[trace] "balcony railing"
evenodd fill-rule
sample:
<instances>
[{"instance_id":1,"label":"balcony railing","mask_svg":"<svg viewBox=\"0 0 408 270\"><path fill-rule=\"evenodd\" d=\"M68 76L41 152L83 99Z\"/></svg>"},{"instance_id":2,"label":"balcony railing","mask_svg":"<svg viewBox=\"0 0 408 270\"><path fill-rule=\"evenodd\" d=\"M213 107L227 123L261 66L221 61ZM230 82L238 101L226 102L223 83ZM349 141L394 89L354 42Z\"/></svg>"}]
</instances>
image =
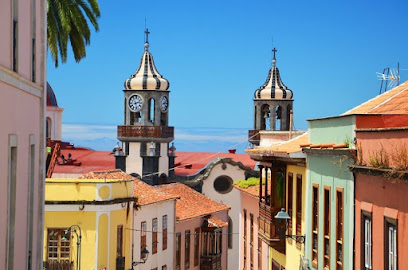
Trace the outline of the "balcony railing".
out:
<instances>
[{"instance_id":1,"label":"balcony railing","mask_svg":"<svg viewBox=\"0 0 408 270\"><path fill-rule=\"evenodd\" d=\"M259 131L261 130L249 130L248 133L248 141L254 145L259 145L260 140L260 136Z\"/></svg>"},{"instance_id":2,"label":"balcony railing","mask_svg":"<svg viewBox=\"0 0 408 270\"><path fill-rule=\"evenodd\" d=\"M200 270L221 270L221 254L216 254L218 255L202 256L201 257L201 261Z\"/></svg>"},{"instance_id":3,"label":"balcony railing","mask_svg":"<svg viewBox=\"0 0 408 270\"><path fill-rule=\"evenodd\" d=\"M259 233L260 237L270 246L280 252L285 254L285 245L286 247L284 233L284 228L279 228L282 230L278 230L278 226L284 226L284 224L278 225L277 221L274 217L280 210L280 208L275 208L268 205L260 201L259 206L259 217L260 215Z\"/></svg>"},{"instance_id":4,"label":"balcony railing","mask_svg":"<svg viewBox=\"0 0 408 270\"><path fill-rule=\"evenodd\" d=\"M165 138L163 139L170 138L174 138L174 127L164 126L139 126L125 125L121 125L123 126L118 126L117 133L118 138Z\"/></svg>"},{"instance_id":5,"label":"balcony railing","mask_svg":"<svg viewBox=\"0 0 408 270\"><path fill-rule=\"evenodd\" d=\"M73 268L73 261L65 260L58 261L56 260L49 260L43 262L43 269L46 270L72 270Z\"/></svg>"}]
</instances>

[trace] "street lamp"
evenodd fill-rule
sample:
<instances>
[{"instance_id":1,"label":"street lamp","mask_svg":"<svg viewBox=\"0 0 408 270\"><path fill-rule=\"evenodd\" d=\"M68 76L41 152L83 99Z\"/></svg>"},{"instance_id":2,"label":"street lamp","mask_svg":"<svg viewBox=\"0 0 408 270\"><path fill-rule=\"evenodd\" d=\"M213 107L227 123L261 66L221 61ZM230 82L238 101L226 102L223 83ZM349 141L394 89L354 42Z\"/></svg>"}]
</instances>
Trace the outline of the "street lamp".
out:
<instances>
[{"instance_id":1,"label":"street lamp","mask_svg":"<svg viewBox=\"0 0 408 270\"><path fill-rule=\"evenodd\" d=\"M298 243L303 244L305 243L306 235L286 235L286 231L288 226L288 220L292 218L286 213L284 208L283 208L275 215L275 219L279 220L278 221L278 230L282 232L282 234L285 234L285 236L285 238L290 238L294 240ZM279 225L280 225L282 221L286 223L284 225L284 229L283 231Z\"/></svg>"},{"instance_id":2,"label":"street lamp","mask_svg":"<svg viewBox=\"0 0 408 270\"><path fill-rule=\"evenodd\" d=\"M82 236L81 233L81 229L79 225L72 225L67 229L65 230L65 234L62 238L62 240L68 240L65 236L70 232L71 232L75 233L77 240L77 257L76 262L77 270L80 270L81 254L81 240ZM73 236L72 237L73 239Z\"/></svg>"},{"instance_id":3,"label":"street lamp","mask_svg":"<svg viewBox=\"0 0 408 270\"><path fill-rule=\"evenodd\" d=\"M132 262L132 265L133 267L136 266L140 264L144 264L147 260L149 253L149 252L146 248L145 246L141 252L142 257L142 261L134 262Z\"/></svg>"}]
</instances>

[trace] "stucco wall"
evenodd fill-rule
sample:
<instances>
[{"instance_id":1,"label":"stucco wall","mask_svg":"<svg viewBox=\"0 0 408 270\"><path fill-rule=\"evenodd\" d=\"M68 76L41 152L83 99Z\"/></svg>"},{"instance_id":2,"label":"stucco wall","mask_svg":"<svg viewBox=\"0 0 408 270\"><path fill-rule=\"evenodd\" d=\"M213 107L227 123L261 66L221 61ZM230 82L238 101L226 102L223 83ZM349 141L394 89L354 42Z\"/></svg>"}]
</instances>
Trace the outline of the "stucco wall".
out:
<instances>
[{"instance_id":1,"label":"stucco wall","mask_svg":"<svg viewBox=\"0 0 408 270\"><path fill-rule=\"evenodd\" d=\"M373 269L384 269L384 219L387 215L387 211L397 213L397 231L398 269L408 269L408 257L406 256L406 249L405 244L408 240L408 182L401 180L391 179L378 176L373 176L361 174L356 174L355 207L355 269L361 269L361 243L362 239L361 230L361 211L364 210L371 213L372 223L372 263Z\"/></svg>"},{"instance_id":2,"label":"stucco wall","mask_svg":"<svg viewBox=\"0 0 408 270\"><path fill-rule=\"evenodd\" d=\"M343 144L347 139L350 143L354 139L355 135L355 116L351 115L349 116L337 117L325 119L321 119L311 120L308 121L309 129L309 142L313 144L330 143Z\"/></svg>"},{"instance_id":3,"label":"stucco wall","mask_svg":"<svg viewBox=\"0 0 408 270\"><path fill-rule=\"evenodd\" d=\"M225 164L225 169L223 169L223 164L217 164L212 170L208 178L203 181L202 192L204 195L214 200L225 204L231 207L229 214L233 224L233 248L228 250L228 261L229 269L241 269L240 260L235 259L238 258L240 253L239 248L239 242L242 236L239 234L240 222L240 218L239 218L241 209L240 207L241 203L240 199L241 197L239 191L236 189L232 188L230 192L223 194L217 192L214 188L214 182L217 177L224 175L230 177L233 181L245 179L245 171L236 166L229 164Z\"/></svg>"},{"instance_id":4,"label":"stucco wall","mask_svg":"<svg viewBox=\"0 0 408 270\"><path fill-rule=\"evenodd\" d=\"M307 196L309 199L307 202L307 208L312 209L312 185L315 183L319 185L319 212L318 265L321 270L323 263L323 232L324 186L330 187L330 262L330 267L335 269L336 247L336 188L343 188L343 202L343 214L344 218L343 227L343 265L344 269L352 269L353 265L353 248L352 250L353 242L354 220L354 182L352 173L349 171L347 166L353 163L353 159L346 155L335 155L334 149L332 155L308 154L307 181ZM312 265L311 255L312 241L312 237L311 230L312 222L307 222L306 240L307 257L311 269L315 269ZM311 210L309 210L307 219L312 221L312 215Z\"/></svg>"},{"instance_id":5,"label":"stucco wall","mask_svg":"<svg viewBox=\"0 0 408 270\"><path fill-rule=\"evenodd\" d=\"M145 264L140 264L133 269L153 269L157 266L160 270L164 264L168 269L172 269L174 255L175 253L175 233L174 235L175 227L175 200L165 201L141 206L138 210L134 212L133 239L134 246L133 255L133 261L140 261L141 247L140 248L141 235L140 237L141 222L146 222L147 229L146 236L147 245L146 249L150 252L147 260ZM152 220L157 217L158 225L158 232L157 236L158 242L156 255L152 253ZM162 230L162 217L167 214L167 249L163 251Z\"/></svg>"}]
</instances>

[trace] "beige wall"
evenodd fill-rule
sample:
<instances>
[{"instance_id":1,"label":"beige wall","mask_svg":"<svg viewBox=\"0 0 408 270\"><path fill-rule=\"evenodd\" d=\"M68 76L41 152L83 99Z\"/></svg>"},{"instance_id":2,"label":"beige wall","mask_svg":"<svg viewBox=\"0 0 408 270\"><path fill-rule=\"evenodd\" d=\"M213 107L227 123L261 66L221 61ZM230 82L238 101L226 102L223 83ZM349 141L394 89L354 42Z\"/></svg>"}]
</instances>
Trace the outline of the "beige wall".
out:
<instances>
[{"instance_id":1,"label":"beige wall","mask_svg":"<svg viewBox=\"0 0 408 270\"><path fill-rule=\"evenodd\" d=\"M241 201L240 196L240 192L236 189L232 187L231 191L227 193L223 194L217 192L214 188L214 182L217 177L224 175L230 177L233 181L245 179L245 171L236 166L226 163L225 162L226 167L224 170L222 167L223 163L215 165L207 179L203 180L202 193L213 200L223 203L231 207L229 214L231 218L233 225L233 248L228 250L228 264L231 269L241 269L240 264L238 258L240 253L239 246L239 242L242 236L239 234L240 222L239 218L241 209L240 210Z\"/></svg>"},{"instance_id":2,"label":"beige wall","mask_svg":"<svg viewBox=\"0 0 408 270\"><path fill-rule=\"evenodd\" d=\"M44 89L45 73L45 0L36 0L35 12L36 16L36 72L35 83L31 82L31 0L18 0L18 72L11 71L12 65L12 0L2 0L0 6L0 121L1 125L0 132L0 180L3 187L0 192L0 214L2 218L0 222L0 269L6 269L7 261L11 263L11 269L27 269L28 259L28 241L32 235L32 269L41 269L42 263L43 207L45 141L44 136L45 93ZM16 169L16 176L15 181L9 181L10 134L17 148ZM7 258L7 237L14 235L14 256ZM15 222L8 218L9 204L15 201L14 211L15 215ZM30 145L34 145L35 150L33 155L34 169L30 174ZM29 206L32 206L33 226L28 225L29 218L28 214ZM17 185L14 192L9 193L8 189L13 182ZM31 204L28 200L33 195ZM9 228L15 228L13 233ZM30 178L33 183L30 187Z\"/></svg>"},{"instance_id":3,"label":"beige wall","mask_svg":"<svg viewBox=\"0 0 408 270\"><path fill-rule=\"evenodd\" d=\"M150 252L147 260L145 264L140 264L134 268L135 270L140 269L152 269L156 268L161 269L163 265L167 265L167 269L172 269L171 267L173 263L175 248L174 250L175 236L174 232L175 230L175 200L168 200L161 202L141 206L138 210L134 211L133 238L134 247L133 254L133 261L140 261L141 247L140 248L141 235L140 237L141 222L145 221L147 226L146 241L147 239L147 250ZM158 240L157 253L152 255L152 222L153 218L157 218L158 222L158 231L157 238ZM163 251L162 231L162 218L166 214L168 218L167 221L168 230L167 237L167 249Z\"/></svg>"},{"instance_id":4,"label":"beige wall","mask_svg":"<svg viewBox=\"0 0 408 270\"><path fill-rule=\"evenodd\" d=\"M194 234L196 228L201 227L205 217L200 217L190 219L177 222L175 228L176 233L181 233L181 259L180 270L186 270L185 265L185 234L186 230L190 230L190 234ZM231 267L230 267L227 255L228 245L227 246L228 240L227 236L228 232L228 227L222 227L222 254L221 261L222 269L236 269ZM187 269L194 270L200 270L200 263L196 266L194 266L194 235L190 235L190 267ZM228 221L228 212L229 211L225 210L220 212L214 213L213 215L226 222ZM176 269L176 256L175 245L173 259L174 263L171 268L167 267L170 269ZM199 255L201 256L201 236L199 241L200 249ZM174 235L174 245L175 243L175 239L176 235Z\"/></svg>"},{"instance_id":5,"label":"beige wall","mask_svg":"<svg viewBox=\"0 0 408 270\"><path fill-rule=\"evenodd\" d=\"M46 111L46 117L47 121L49 117L51 124L51 139L54 140L61 140L62 136L62 114L63 108L47 106Z\"/></svg>"}]
</instances>

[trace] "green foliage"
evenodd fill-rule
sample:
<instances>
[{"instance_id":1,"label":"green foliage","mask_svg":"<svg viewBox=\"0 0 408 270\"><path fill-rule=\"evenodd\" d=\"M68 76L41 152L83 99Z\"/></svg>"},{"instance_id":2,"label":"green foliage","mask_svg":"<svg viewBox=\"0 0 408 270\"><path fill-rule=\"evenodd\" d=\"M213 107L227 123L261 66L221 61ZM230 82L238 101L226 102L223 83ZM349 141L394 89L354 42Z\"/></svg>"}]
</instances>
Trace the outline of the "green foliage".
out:
<instances>
[{"instance_id":1,"label":"green foliage","mask_svg":"<svg viewBox=\"0 0 408 270\"><path fill-rule=\"evenodd\" d=\"M245 189L251 186L255 186L259 185L260 179L255 177L251 177L246 180L240 180L234 181L234 185L238 185L241 188ZM265 184L265 180L263 180L262 184Z\"/></svg>"},{"instance_id":2,"label":"green foliage","mask_svg":"<svg viewBox=\"0 0 408 270\"><path fill-rule=\"evenodd\" d=\"M76 61L77 63L86 56L85 46L90 44L91 31L88 25L88 21L92 24L97 32L99 29L97 20L100 16L99 4L97 0L47 0L47 41L49 50L56 67L58 66L59 56L64 64L67 60L67 52L68 43L69 41Z\"/></svg>"},{"instance_id":3,"label":"green foliage","mask_svg":"<svg viewBox=\"0 0 408 270\"><path fill-rule=\"evenodd\" d=\"M388 168L389 166L389 158L387 153L381 143L381 149L372 153L370 153L369 158L369 162L373 167L382 168Z\"/></svg>"}]
</instances>

